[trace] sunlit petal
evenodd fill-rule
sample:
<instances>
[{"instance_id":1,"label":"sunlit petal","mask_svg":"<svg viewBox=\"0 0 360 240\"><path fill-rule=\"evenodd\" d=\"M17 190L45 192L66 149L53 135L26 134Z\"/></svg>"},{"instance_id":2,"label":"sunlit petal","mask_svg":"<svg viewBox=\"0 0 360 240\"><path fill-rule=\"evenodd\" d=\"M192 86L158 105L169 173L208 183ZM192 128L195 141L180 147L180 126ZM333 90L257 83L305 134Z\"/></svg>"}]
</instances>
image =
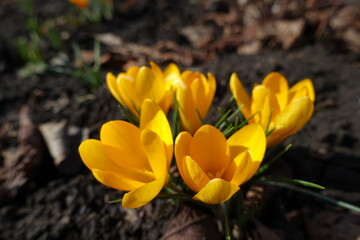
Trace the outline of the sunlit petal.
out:
<instances>
[{"instance_id":1,"label":"sunlit petal","mask_svg":"<svg viewBox=\"0 0 360 240\"><path fill-rule=\"evenodd\" d=\"M265 152L266 142L266 138L264 132L259 124L250 124L245 126L232 135L227 141L230 148L231 157L233 158L243 151L247 149L253 161L262 161Z\"/></svg>"},{"instance_id":2,"label":"sunlit petal","mask_svg":"<svg viewBox=\"0 0 360 240\"><path fill-rule=\"evenodd\" d=\"M192 140L190 151L190 156L195 159L199 166L206 172L210 178L220 177L225 170L228 166L230 162L230 154L228 145L225 136L216 128L210 125L203 125L195 134ZM214 176L211 176L208 174L212 174Z\"/></svg>"},{"instance_id":3,"label":"sunlit petal","mask_svg":"<svg viewBox=\"0 0 360 240\"><path fill-rule=\"evenodd\" d=\"M305 79L297 83L292 87L291 88L289 94L289 98L291 99L293 95L295 95L297 91L302 90L300 89L305 88L307 89L307 93L311 101L315 102L315 93L313 84L311 80L309 79Z\"/></svg>"},{"instance_id":4,"label":"sunlit petal","mask_svg":"<svg viewBox=\"0 0 360 240\"><path fill-rule=\"evenodd\" d=\"M245 117L245 118L249 118L251 115L250 102L250 98L248 94L242 85L236 73L234 73L231 75L230 82L230 88L233 95L240 109Z\"/></svg>"},{"instance_id":5,"label":"sunlit petal","mask_svg":"<svg viewBox=\"0 0 360 240\"><path fill-rule=\"evenodd\" d=\"M195 104L192 98L190 91L189 91L187 86L184 87L186 88L180 87L178 88L176 94L176 98L178 103L178 107L180 118L181 124L183 129L188 131L192 134L201 126L201 122L196 110Z\"/></svg>"},{"instance_id":6,"label":"sunlit petal","mask_svg":"<svg viewBox=\"0 0 360 240\"><path fill-rule=\"evenodd\" d=\"M167 115L169 111L172 104L173 96L173 91L167 91L162 99L158 104L160 108L164 111L165 115Z\"/></svg>"},{"instance_id":7,"label":"sunlit petal","mask_svg":"<svg viewBox=\"0 0 360 240\"><path fill-rule=\"evenodd\" d=\"M276 72L271 72L273 73L268 74L263 81L262 84L263 85L271 89L271 92L276 96L278 104L279 104L280 110L284 109L288 102L288 94L289 88L287 79L281 74Z\"/></svg>"},{"instance_id":8,"label":"sunlit petal","mask_svg":"<svg viewBox=\"0 0 360 240\"><path fill-rule=\"evenodd\" d=\"M133 66L131 67L126 71L126 75L130 77L130 78L135 80L137 76L140 69L141 68L137 66Z\"/></svg>"},{"instance_id":9,"label":"sunlit petal","mask_svg":"<svg viewBox=\"0 0 360 240\"><path fill-rule=\"evenodd\" d=\"M171 84L179 78L181 73L180 74L180 70L176 64L172 63L170 63L165 69L164 74L165 78L165 82L166 80L167 84Z\"/></svg>"},{"instance_id":10,"label":"sunlit petal","mask_svg":"<svg viewBox=\"0 0 360 240\"><path fill-rule=\"evenodd\" d=\"M162 189L164 187L168 180L168 176L164 176L162 177L157 179L151 182L146 184L141 187L134 190L125 194L122 201L122 206L126 208L135 208L140 207L147 204L148 203L157 196Z\"/></svg>"},{"instance_id":11,"label":"sunlit petal","mask_svg":"<svg viewBox=\"0 0 360 240\"><path fill-rule=\"evenodd\" d=\"M157 78L163 79L164 77L163 73L161 69L155 62L151 61L150 60L150 65L153 72Z\"/></svg>"},{"instance_id":12,"label":"sunlit petal","mask_svg":"<svg viewBox=\"0 0 360 240\"><path fill-rule=\"evenodd\" d=\"M131 76L121 73L117 76L117 87L120 94L120 96L125 106L126 107L137 117L139 117L139 110L140 106L137 100L134 96L135 96L135 80L136 79Z\"/></svg>"},{"instance_id":13,"label":"sunlit petal","mask_svg":"<svg viewBox=\"0 0 360 240\"><path fill-rule=\"evenodd\" d=\"M131 191L144 185L144 184L145 183L134 180L132 180L123 175L118 172L115 172L105 171L97 169L93 169L92 172L95 178L102 184L112 188L124 191Z\"/></svg>"},{"instance_id":14,"label":"sunlit petal","mask_svg":"<svg viewBox=\"0 0 360 240\"><path fill-rule=\"evenodd\" d=\"M157 103L163 98L165 91L165 84L164 80L158 77L157 78L155 74L150 68L146 67L141 67L137 76L136 81L135 90L135 94L139 104L141 105L144 100L148 98L152 100Z\"/></svg>"},{"instance_id":15,"label":"sunlit petal","mask_svg":"<svg viewBox=\"0 0 360 240\"><path fill-rule=\"evenodd\" d=\"M194 199L204 202L208 204L218 204L226 201L232 197L240 188L237 186L231 183L219 178L217 178L209 181L207 185L198 192L194 197Z\"/></svg>"},{"instance_id":16,"label":"sunlit petal","mask_svg":"<svg viewBox=\"0 0 360 240\"><path fill-rule=\"evenodd\" d=\"M268 146L273 146L279 143L283 139L299 131L310 118L313 112L314 107L312 102L309 97L305 96L293 101L281 112L275 120L275 130L269 135L267 140L268 142Z\"/></svg>"},{"instance_id":17,"label":"sunlit petal","mask_svg":"<svg viewBox=\"0 0 360 240\"><path fill-rule=\"evenodd\" d=\"M179 163L184 159L184 157L189 155L190 153L190 148L192 140L192 136L187 132L185 131L180 133L179 133L175 141L175 155L178 167L182 165L182 164Z\"/></svg>"},{"instance_id":18,"label":"sunlit petal","mask_svg":"<svg viewBox=\"0 0 360 240\"><path fill-rule=\"evenodd\" d=\"M195 189L192 189L197 192L201 190L210 180L210 179L207 175L201 168L197 163L197 162L193 160L190 156L186 156L185 159L186 164L186 168L188 172L188 175L191 180L193 184L190 185L195 186Z\"/></svg>"},{"instance_id":19,"label":"sunlit petal","mask_svg":"<svg viewBox=\"0 0 360 240\"><path fill-rule=\"evenodd\" d=\"M141 140L145 149L149 163L150 163L152 170L156 178L160 178L161 177L167 175L169 168L168 162L166 156L166 154L163 143L159 136L155 133L146 129L144 131L143 129L141 136Z\"/></svg>"},{"instance_id":20,"label":"sunlit petal","mask_svg":"<svg viewBox=\"0 0 360 240\"><path fill-rule=\"evenodd\" d=\"M99 169L107 171L115 171L119 170L119 167L114 163L112 161L107 155L104 149L102 144L99 140L89 139L82 142L79 147L79 152L82 159L82 160L89 169Z\"/></svg>"},{"instance_id":21,"label":"sunlit petal","mask_svg":"<svg viewBox=\"0 0 360 240\"><path fill-rule=\"evenodd\" d=\"M248 151L245 151L236 156L236 157L233 161L232 165L229 166L224 175L223 179L234 184L234 185L239 186L247 179L248 174L250 167L251 161L252 161Z\"/></svg>"},{"instance_id":22,"label":"sunlit petal","mask_svg":"<svg viewBox=\"0 0 360 240\"><path fill-rule=\"evenodd\" d=\"M122 100L120 96L120 91L119 93L117 85L116 81L117 81L115 76L111 73L107 73L106 78L106 83L108 88L110 92L120 104L125 105L125 104Z\"/></svg>"},{"instance_id":23,"label":"sunlit petal","mask_svg":"<svg viewBox=\"0 0 360 240\"><path fill-rule=\"evenodd\" d=\"M125 149L125 150L133 153L139 156L145 156L145 152L143 151L142 146L140 139L140 135L141 133L139 129L135 126L130 123L123 121L109 121L103 125L100 132L100 136L101 142L105 145L113 146L113 147L121 149Z\"/></svg>"},{"instance_id":24,"label":"sunlit petal","mask_svg":"<svg viewBox=\"0 0 360 240\"><path fill-rule=\"evenodd\" d=\"M191 84L190 83L191 95L193 100L195 104L196 105L191 107L196 107L196 108L200 114L203 119L206 115L208 106L207 106L206 102L207 96L207 91L206 87L207 85L207 81L204 76L203 76L199 74L197 78L193 80Z\"/></svg>"},{"instance_id":25,"label":"sunlit petal","mask_svg":"<svg viewBox=\"0 0 360 240\"><path fill-rule=\"evenodd\" d=\"M142 146L141 149L142 154L137 153L124 149L117 148L103 144L104 150L109 157L120 169L116 170L131 179L143 182L147 182L151 181L155 179L152 169L149 163Z\"/></svg>"},{"instance_id":26,"label":"sunlit petal","mask_svg":"<svg viewBox=\"0 0 360 240\"><path fill-rule=\"evenodd\" d=\"M208 95L210 99L213 99L215 94L216 88L216 80L213 74L209 73L208 74Z\"/></svg>"},{"instance_id":27,"label":"sunlit petal","mask_svg":"<svg viewBox=\"0 0 360 240\"><path fill-rule=\"evenodd\" d=\"M251 111L254 116L253 117L256 123L260 123L262 127L265 131L267 131L270 124L270 123L279 111L279 107L277 104L276 99L272 93L269 89L262 85L258 85L253 88L252 97Z\"/></svg>"},{"instance_id":28,"label":"sunlit petal","mask_svg":"<svg viewBox=\"0 0 360 240\"><path fill-rule=\"evenodd\" d=\"M173 152L173 141L171 129L167 118L164 113L157 104L147 98L142 105L142 109L140 121L140 129L146 129L155 132L162 140L166 147L166 155L170 165L171 160Z\"/></svg>"},{"instance_id":29,"label":"sunlit petal","mask_svg":"<svg viewBox=\"0 0 360 240\"><path fill-rule=\"evenodd\" d=\"M154 179L153 174L149 171L150 167L147 162L147 160L136 158L135 159L133 155L126 152L122 152L118 149L114 148L112 152L110 147L102 144L101 142L97 140L90 139L85 141L80 145L79 149L80 155L83 161L88 168L92 170L97 169L102 171L111 172L117 172L123 176L124 176L135 181L144 182L151 181ZM141 161L145 161L142 164Z\"/></svg>"}]
</instances>

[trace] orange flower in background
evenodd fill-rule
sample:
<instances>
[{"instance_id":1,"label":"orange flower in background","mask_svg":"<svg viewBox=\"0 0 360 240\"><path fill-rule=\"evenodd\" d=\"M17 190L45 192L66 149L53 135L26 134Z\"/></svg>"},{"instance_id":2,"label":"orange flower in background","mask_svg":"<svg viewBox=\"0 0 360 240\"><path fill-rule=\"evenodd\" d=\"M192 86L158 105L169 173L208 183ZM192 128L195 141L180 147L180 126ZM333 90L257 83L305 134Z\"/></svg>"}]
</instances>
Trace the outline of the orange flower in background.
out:
<instances>
[{"instance_id":1,"label":"orange flower in background","mask_svg":"<svg viewBox=\"0 0 360 240\"><path fill-rule=\"evenodd\" d=\"M79 150L82 159L85 164L92 172L95 178L101 183L112 188L129 192L125 194L122 201L122 205L127 208L135 208L140 207L148 203L156 197L169 180L169 170L173 153L173 140L171 130L167 119L160 107L150 100L146 99L143 104L140 120L140 128L124 121L110 121L102 126L100 134L100 141L93 139L86 140L80 145Z\"/></svg>"},{"instance_id":2,"label":"orange flower in background","mask_svg":"<svg viewBox=\"0 0 360 240\"><path fill-rule=\"evenodd\" d=\"M230 88L237 103L245 118L251 123L260 123L264 131L270 133L267 137L267 143L268 147L274 146L300 130L311 117L314 109L315 94L313 85L311 79L305 79L295 84L293 87L289 88L287 79L279 73L273 72L266 76L262 83L256 85L253 89L251 99L234 72L230 79Z\"/></svg>"},{"instance_id":3,"label":"orange flower in background","mask_svg":"<svg viewBox=\"0 0 360 240\"><path fill-rule=\"evenodd\" d=\"M75 5L80 8L87 8L89 4L88 0L68 0Z\"/></svg>"},{"instance_id":4,"label":"orange flower in background","mask_svg":"<svg viewBox=\"0 0 360 240\"><path fill-rule=\"evenodd\" d=\"M216 128L210 125L204 125L200 127L192 137L188 132L181 132L176 139L175 144L175 153L177 165L180 173L184 181L196 194L193 198L208 204L216 204L224 202L228 200L240 189L239 186L251 178L257 171L262 161L266 147L266 138L264 132L259 124L249 124L236 132L227 140L222 132Z\"/></svg>"},{"instance_id":5,"label":"orange flower in background","mask_svg":"<svg viewBox=\"0 0 360 240\"><path fill-rule=\"evenodd\" d=\"M121 105L129 109L138 119L140 114L142 104L145 99L150 99L159 105L163 111L167 114L172 103L173 89L172 83L180 76L180 71L176 64L169 64L163 72L158 65L153 62L150 62L151 67L144 66L140 67L135 66L130 68L125 72L115 76L111 73L108 73L106 77L106 83L111 93Z\"/></svg>"},{"instance_id":6,"label":"orange flower in background","mask_svg":"<svg viewBox=\"0 0 360 240\"><path fill-rule=\"evenodd\" d=\"M176 100L177 100L180 118L180 122L183 129L193 134L194 134L201 125L202 124L201 120L205 118L209 109L214 98L215 93L216 89L216 81L213 75L209 72L207 77L203 74L199 72L184 71L178 79L174 82L174 86L176 89Z\"/></svg>"}]
</instances>

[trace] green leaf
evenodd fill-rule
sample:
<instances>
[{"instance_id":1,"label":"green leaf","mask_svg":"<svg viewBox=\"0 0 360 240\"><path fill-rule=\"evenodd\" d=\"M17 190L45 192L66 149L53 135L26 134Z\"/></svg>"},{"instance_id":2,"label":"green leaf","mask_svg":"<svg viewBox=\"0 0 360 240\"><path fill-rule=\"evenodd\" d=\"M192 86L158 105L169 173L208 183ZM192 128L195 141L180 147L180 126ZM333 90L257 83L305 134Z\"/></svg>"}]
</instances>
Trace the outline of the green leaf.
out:
<instances>
[{"instance_id":1,"label":"green leaf","mask_svg":"<svg viewBox=\"0 0 360 240\"><path fill-rule=\"evenodd\" d=\"M286 182L285 182L265 181L263 182L269 185L287 188L291 190L315 197L315 198L323 200L331 203L343 208L360 213L360 207L354 205L346 202L329 197L317 192L313 191L300 187L297 186L293 184L290 184Z\"/></svg>"},{"instance_id":2,"label":"green leaf","mask_svg":"<svg viewBox=\"0 0 360 240\"><path fill-rule=\"evenodd\" d=\"M120 203L122 202L122 198L119 199L113 200L112 200L107 203L111 204Z\"/></svg>"},{"instance_id":3,"label":"green leaf","mask_svg":"<svg viewBox=\"0 0 360 240\"><path fill-rule=\"evenodd\" d=\"M320 189L322 190L326 188L322 186L308 181L297 179L279 178L268 178L264 177L263 180L266 181L268 180L276 182L280 182L291 183L301 185L307 187L318 189Z\"/></svg>"},{"instance_id":4,"label":"green leaf","mask_svg":"<svg viewBox=\"0 0 360 240\"><path fill-rule=\"evenodd\" d=\"M172 100L173 104L172 111L172 120L171 122L172 134L175 139L178 134L179 134L180 130L179 114L178 103L176 99L176 93L175 93Z\"/></svg>"},{"instance_id":5,"label":"green leaf","mask_svg":"<svg viewBox=\"0 0 360 240\"><path fill-rule=\"evenodd\" d=\"M292 144L287 145L280 153L279 153L267 163L260 167L256 174L258 176L262 174L266 171L267 171L270 166L284 154L292 147Z\"/></svg>"},{"instance_id":6,"label":"green leaf","mask_svg":"<svg viewBox=\"0 0 360 240\"><path fill-rule=\"evenodd\" d=\"M220 109L222 108L218 108L219 113L220 111L221 116L219 120L214 124L214 127L219 128L221 124L225 121L231 112L231 109L230 109L225 113Z\"/></svg>"}]
</instances>

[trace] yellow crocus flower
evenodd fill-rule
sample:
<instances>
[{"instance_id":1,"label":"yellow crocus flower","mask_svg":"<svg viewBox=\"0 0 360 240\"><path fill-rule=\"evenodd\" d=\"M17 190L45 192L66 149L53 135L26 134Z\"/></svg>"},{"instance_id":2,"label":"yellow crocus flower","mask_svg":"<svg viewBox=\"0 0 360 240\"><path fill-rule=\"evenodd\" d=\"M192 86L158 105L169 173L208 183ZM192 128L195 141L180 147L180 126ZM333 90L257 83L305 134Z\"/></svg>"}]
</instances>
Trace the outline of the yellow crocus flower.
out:
<instances>
[{"instance_id":1,"label":"yellow crocus flower","mask_svg":"<svg viewBox=\"0 0 360 240\"><path fill-rule=\"evenodd\" d=\"M216 86L216 81L213 75L209 72L207 77L203 74L199 72L184 71L178 79L173 83L176 89L176 98L178 105L179 109L180 121L182 129L194 134L201 125L202 124L201 120L205 118L213 100L215 94Z\"/></svg>"},{"instance_id":2,"label":"yellow crocus flower","mask_svg":"<svg viewBox=\"0 0 360 240\"><path fill-rule=\"evenodd\" d=\"M173 142L171 130L167 119L160 107L150 100L146 99L143 104L140 119L140 126L139 128L125 121L111 121L104 124L101 129L100 136L101 141L93 139L86 140L80 145L79 150L82 159L86 166L90 169L97 180L101 183L109 187L120 190L129 192L125 194L122 201L122 205L127 208L136 208L145 205L158 195L158 194L167 183L169 178L169 169L173 152Z\"/></svg>"},{"instance_id":3,"label":"yellow crocus flower","mask_svg":"<svg viewBox=\"0 0 360 240\"><path fill-rule=\"evenodd\" d=\"M311 117L314 109L315 94L313 84L310 79L305 79L295 84L293 87L289 88L287 79L279 73L274 72L267 75L261 84L256 85L253 89L251 99L234 72L230 79L230 88L236 101L244 116L251 123L259 123L265 132L270 132L267 138L267 146L270 147L279 143L289 136L294 134L300 130Z\"/></svg>"},{"instance_id":4,"label":"yellow crocus flower","mask_svg":"<svg viewBox=\"0 0 360 240\"><path fill-rule=\"evenodd\" d=\"M184 181L196 194L193 198L208 204L216 204L227 201L235 193L240 189L239 186L248 180L255 174L259 167L264 155L266 146L266 138L264 132L259 124L249 124L236 132L227 140L221 131L210 125L204 125L200 127L193 137L186 131L180 133L176 139L175 144L175 153L178 169Z\"/></svg>"},{"instance_id":5,"label":"yellow crocus flower","mask_svg":"<svg viewBox=\"0 0 360 240\"><path fill-rule=\"evenodd\" d=\"M80 8L87 8L89 4L88 0L68 0L75 5Z\"/></svg>"},{"instance_id":6,"label":"yellow crocus flower","mask_svg":"<svg viewBox=\"0 0 360 240\"><path fill-rule=\"evenodd\" d=\"M106 77L106 83L111 93L118 102L129 110L138 118L140 113L142 104L145 99L150 99L159 105L163 111L167 114L171 105L173 92L172 82L181 75L178 66L172 63L168 65L164 72L161 69L158 65L153 62L150 62L150 67L144 66L140 67L136 66L131 67L125 72L119 74L115 77L112 73L108 73Z\"/></svg>"}]
</instances>

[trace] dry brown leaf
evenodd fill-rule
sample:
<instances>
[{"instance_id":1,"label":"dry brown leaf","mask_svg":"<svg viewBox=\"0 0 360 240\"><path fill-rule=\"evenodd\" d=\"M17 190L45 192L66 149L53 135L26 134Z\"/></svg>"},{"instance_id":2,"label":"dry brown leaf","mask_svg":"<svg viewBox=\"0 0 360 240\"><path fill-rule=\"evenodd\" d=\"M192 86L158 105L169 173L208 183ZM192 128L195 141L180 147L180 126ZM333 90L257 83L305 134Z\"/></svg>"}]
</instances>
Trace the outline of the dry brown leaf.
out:
<instances>
[{"instance_id":1,"label":"dry brown leaf","mask_svg":"<svg viewBox=\"0 0 360 240\"><path fill-rule=\"evenodd\" d=\"M6 157L12 157L12 162L10 167L4 168L1 170L2 176L0 180L2 185L0 193L0 199L5 201L8 197L12 197L16 195L29 184L38 180L42 177L41 169L49 163L51 158L48 153L45 143L39 131L33 122L32 115L30 108L24 105L20 110L19 115L19 127L18 140L19 144L18 148L14 150L13 155Z\"/></svg>"},{"instance_id":2,"label":"dry brown leaf","mask_svg":"<svg viewBox=\"0 0 360 240\"><path fill-rule=\"evenodd\" d=\"M53 157L55 166L60 173L70 175L79 172L83 165L79 156L77 149L80 143L84 140L88 138L89 133L88 129L81 129L77 127L73 126L68 126L66 120L63 120L59 122L51 122L45 123L40 125L39 128L44 138L51 155Z\"/></svg>"},{"instance_id":3,"label":"dry brown leaf","mask_svg":"<svg viewBox=\"0 0 360 240\"><path fill-rule=\"evenodd\" d=\"M279 20L274 22L276 30L276 35L278 39L279 42L281 42L283 50L287 50L295 46L296 43L298 42L302 35L305 27L305 23L304 19L299 18L301 19L293 20Z\"/></svg>"},{"instance_id":4,"label":"dry brown leaf","mask_svg":"<svg viewBox=\"0 0 360 240\"><path fill-rule=\"evenodd\" d=\"M214 40L214 34L215 36L214 28L209 26L203 25L195 25L193 26L189 26L185 27L180 30L181 34L186 37L191 44L195 47L200 48L207 44L213 40Z\"/></svg>"},{"instance_id":5,"label":"dry brown leaf","mask_svg":"<svg viewBox=\"0 0 360 240\"><path fill-rule=\"evenodd\" d=\"M196 208L196 206L191 206L184 203L181 203L176 209L172 216L169 220L166 227L164 234L161 240L213 240L211 239L217 240L221 238L214 216L210 215Z\"/></svg>"}]
</instances>

